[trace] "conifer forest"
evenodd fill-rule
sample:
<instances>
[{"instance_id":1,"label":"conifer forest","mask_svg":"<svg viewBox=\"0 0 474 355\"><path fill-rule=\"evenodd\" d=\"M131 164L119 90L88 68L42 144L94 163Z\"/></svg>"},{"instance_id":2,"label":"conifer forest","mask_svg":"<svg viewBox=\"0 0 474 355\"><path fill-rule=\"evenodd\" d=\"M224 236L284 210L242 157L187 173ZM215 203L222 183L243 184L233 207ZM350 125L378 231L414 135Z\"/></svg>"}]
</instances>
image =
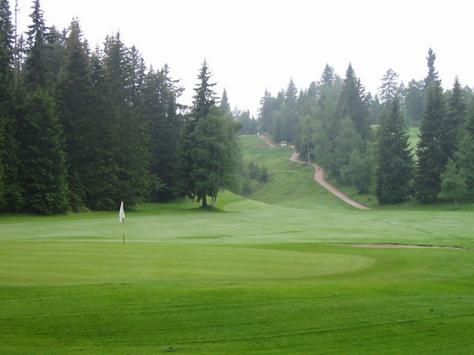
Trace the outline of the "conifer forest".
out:
<instances>
[{"instance_id":1,"label":"conifer forest","mask_svg":"<svg viewBox=\"0 0 474 355\"><path fill-rule=\"evenodd\" d=\"M295 146L302 159L314 161L325 169L330 179L340 184L353 186L362 194L374 193L380 204L391 204L413 199L423 204L434 203L439 199L470 200L474 199L474 93L459 78L449 86L438 78L435 52L430 48L426 57L426 75L424 79L401 83L396 72L389 68L382 79L377 93L368 93L350 62L344 75L340 77L328 63L320 78L304 89L298 89L291 79L286 89L273 95L265 90L257 118L246 111L232 110L226 90L219 97L214 90L214 79L205 60L197 74L192 106L180 105L180 97L185 89L175 80L168 64L158 69L146 63L138 48L124 44L119 33L106 36L102 46L91 49L76 18L67 29L59 29L45 22L39 0L33 1L27 33L18 33L14 25L9 0L0 0L0 209L11 213L60 214L69 211L116 209L121 200L132 206L141 201L164 202L186 197L196 199L205 207L215 202L220 188L244 194L249 181L249 167L242 164L237 134L266 134L276 142L285 141ZM408 127L419 127L419 139L414 147L409 142Z\"/></svg>"}]
</instances>

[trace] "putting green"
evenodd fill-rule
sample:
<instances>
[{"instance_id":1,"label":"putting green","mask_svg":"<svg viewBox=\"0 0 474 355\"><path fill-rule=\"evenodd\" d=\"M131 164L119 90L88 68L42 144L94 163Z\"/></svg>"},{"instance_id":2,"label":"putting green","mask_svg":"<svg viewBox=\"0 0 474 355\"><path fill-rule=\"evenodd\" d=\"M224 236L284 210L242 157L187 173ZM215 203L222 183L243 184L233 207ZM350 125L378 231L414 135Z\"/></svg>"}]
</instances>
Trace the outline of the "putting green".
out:
<instances>
[{"instance_id":1,"label":"putting green","mask_svg":"<svg viewBox=\"0 0 474 355\"><path fill-rule=\"evenodd\" d=\"M183 245L178 246L137 243L131 243L123 247L119 244L105 242L89 243L74 242L64 243L59 242L21 243L10 242L5 244L0 251L0 286L36 286L109 283L127 283L177 281L184 283L188 281L247 281L262 280L273 281L287 278L296 279L352 272L373 266L374 259L364 256L324 253L305 253L293 251L245 248L241 247Z\"/></svg>"}]
</instances>

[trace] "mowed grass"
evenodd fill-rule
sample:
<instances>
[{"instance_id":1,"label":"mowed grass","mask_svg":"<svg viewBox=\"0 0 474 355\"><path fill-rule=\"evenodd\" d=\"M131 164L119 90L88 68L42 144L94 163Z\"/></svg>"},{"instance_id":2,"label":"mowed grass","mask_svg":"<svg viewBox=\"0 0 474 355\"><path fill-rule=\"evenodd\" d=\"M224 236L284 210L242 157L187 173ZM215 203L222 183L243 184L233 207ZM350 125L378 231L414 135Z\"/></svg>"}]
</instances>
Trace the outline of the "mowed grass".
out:
<instances>
[{"instance_id":1,"label":"mowed grass","mask_svg":"<svg viewBox=\"0 0 474 355\"><path fill-rule=\"evenodd\" d=\"M121 354L151 354L173 352L187 354L265 354L362 353L383 354L416 353L470 354L474 352L472 337L474 326L474 272L472 204L456 209L446 205L431 207L404 206L364 211L353 210L334 198L311 181L311 170L288 161L290 149L268 148L256 137L241 138L246 159L264 163L271 173L271 181L248 200L229 193L222 194L218 206L221 212L205 212L189 201L159 205L147 204L127 213L127 225L120 226L117 213L88 213L55 217L1 216L0 224L0 354L63 354L74 353ZM460 246L465 249L390 249L356 248L346 245L353 243L400 243ZM127 243L121 246L124 231Z\"/></svg>"}]
</instances>

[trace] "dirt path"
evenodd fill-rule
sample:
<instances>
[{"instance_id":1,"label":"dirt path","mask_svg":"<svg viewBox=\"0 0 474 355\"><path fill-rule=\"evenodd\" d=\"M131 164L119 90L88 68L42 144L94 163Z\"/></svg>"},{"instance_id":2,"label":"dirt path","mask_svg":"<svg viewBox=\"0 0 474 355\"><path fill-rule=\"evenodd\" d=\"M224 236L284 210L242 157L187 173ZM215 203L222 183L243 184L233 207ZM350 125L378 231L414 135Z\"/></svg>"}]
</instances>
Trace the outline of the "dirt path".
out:
<instances>
[{"instance_id":1,"label":"dirt path","mask_svg":"<svg viewBox=\"0 0 474 355\"><path fill-rule=\"evenodd\" d=\"M309 164L300 160L298 152L294 152L290 158L291 161L306 165L311 165L314 169L314 181L324 188L332 194L347 204L355 208L362 210L369 210L369 208L358 202L353 200L341 191L327 181L325 179L325 173L323 169L315 164ZM264 135L260 134L260 138L266 142L268 146L273 147L277 147L270 138Z\"/></svg>"},{"instance_id":2,"label":"dirt path","mask_svg":"<svg viewBox=\"0 0 474 355\"><path fill-rule=\"evenodd\" d=\"M268 136L261 134L259 136L268 146L272 148L276 147L276 146L273 142Z\"/></svg>"}]
</instances>

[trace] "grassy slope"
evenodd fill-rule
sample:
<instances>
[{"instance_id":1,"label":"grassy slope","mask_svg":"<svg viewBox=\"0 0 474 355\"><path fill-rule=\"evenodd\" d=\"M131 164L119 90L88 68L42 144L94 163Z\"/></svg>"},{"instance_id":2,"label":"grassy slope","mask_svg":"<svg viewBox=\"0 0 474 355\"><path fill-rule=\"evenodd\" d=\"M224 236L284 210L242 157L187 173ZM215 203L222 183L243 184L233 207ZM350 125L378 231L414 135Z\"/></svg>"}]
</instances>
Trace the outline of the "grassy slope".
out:
<instances>
[{"instance_id":1,"label":"grassy slope","mask_svg":"<svg viewBox=\"0 0 474 355\"><path fill-rule=\"evenodd\" d=\"M226 193L218 200L222 213L202 212L189 203L144 206L127 214L127 246L121 246L122 228L115 213L94 213L55 217L0 217L0 353L158 353L172 351L180 353L262 353L439 353L466 354L474 352L471 330L474 326L474 258L472 250L414 249L369 249L338 246L333 242L401 242L472 247L471 224L472 210L447 210L440 207L422 209L411 207L364 211L350 209L311 182L311 170L287 161L290 150L265 148L256 137L244 137L245 159L263 161L272 174L271 182L253 196L254 202Z\"/></svg>"}]
</instances>

